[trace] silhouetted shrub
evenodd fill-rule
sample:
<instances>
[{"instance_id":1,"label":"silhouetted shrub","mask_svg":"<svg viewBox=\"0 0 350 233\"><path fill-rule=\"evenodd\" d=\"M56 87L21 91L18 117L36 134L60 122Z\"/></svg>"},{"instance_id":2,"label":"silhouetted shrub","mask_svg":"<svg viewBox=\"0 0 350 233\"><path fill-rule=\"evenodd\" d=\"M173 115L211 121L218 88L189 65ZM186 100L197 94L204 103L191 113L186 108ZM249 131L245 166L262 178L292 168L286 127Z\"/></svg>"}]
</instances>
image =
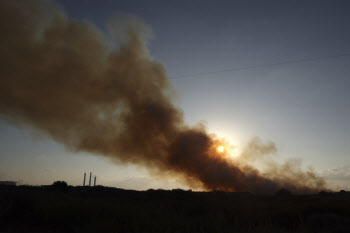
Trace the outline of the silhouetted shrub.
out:
<instances>
[{"instance_id":1,"label":"silhouetted shrub","mask_svg":"<svg viewBox=\"0 0 350 233\"><path fill-rule=\"evenodd\" d=\"M64 188L68 187L68 184L64 181L56 181L51 185L54 187L60 188Z\"/></svg>"},{"instance_id":2,"label":"silhouetted shrub","mask_svg":"<svg viewBox=\"0 0 350 233\"><path fill-rule=\"evenodd\" d=\"M185 190L178 188L174 189L172 189L172 192L185 192Z\"/></svg>"},{"instance_id":3,"label":"silhouetted shrub","mask_svg":"<svg viewBox=\"0 0 350 233\"><path fill-rule=\"evenodd\" d=\"M291 192L288 190L284 188L281 189L275 192L275 196L282 197L286 197L291 196Z\"/></svg>"},{"instance_id":4,"label":"silhouetted shrub","mask_svg":"<svg viewBox=\"0 0 350 233\"><path fill-rule=\"evenodd\" d=\"M328 196L333 195L331 194L333 193L329 192L323 190L319 192L318 195L323 196Z\"/></svg>"}]
</instances>

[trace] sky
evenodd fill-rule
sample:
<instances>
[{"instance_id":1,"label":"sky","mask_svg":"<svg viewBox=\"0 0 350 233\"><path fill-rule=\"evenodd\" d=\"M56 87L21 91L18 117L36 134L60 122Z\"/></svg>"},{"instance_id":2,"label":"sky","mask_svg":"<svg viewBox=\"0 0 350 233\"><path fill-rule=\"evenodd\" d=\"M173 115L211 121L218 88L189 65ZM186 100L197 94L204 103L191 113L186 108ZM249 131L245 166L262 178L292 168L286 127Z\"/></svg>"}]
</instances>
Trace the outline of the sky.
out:
<instances>
[{"instance_id":1,"label":"sky","mask_svg":"<svg viewBox=\"0 0 350 233\"><path fill-rule=\"evenodd\" d=\"M350 3L346 1L173 1L94 1L90 0L82 1L56 0L69 17L90 22L102 31L106 31L105 23L108 18L121 13L134 15L141 18L153 29L153 39L149 41L148 47L153 59L163 64L177 93L177 103L184 112L186 124L193 125L203 121L210 132L226 138L240 150L252 137L258 137L265 141L273 141L278 149L276 160L282 162L289 158L301 158L305 168L311 167L328 181L329 185L335 188L350 189L350 105L349 101L350 97L350 56L225 72L209 72L303 59L322 57L350 53ZM73 185L82 185L84 172L93 172L97 177L97 183L116 187L141 190L152 188L189 188L175 180L151 176L145 168L139 166L112 163L106 158L86 153L78 153L68 150L62 145L25 127L20 128L0 119L0 180L13 180L32 185L50 184L57 180L64 180ZM206 72L210 74L190 76Z\"/></svg>"}]
</instances>

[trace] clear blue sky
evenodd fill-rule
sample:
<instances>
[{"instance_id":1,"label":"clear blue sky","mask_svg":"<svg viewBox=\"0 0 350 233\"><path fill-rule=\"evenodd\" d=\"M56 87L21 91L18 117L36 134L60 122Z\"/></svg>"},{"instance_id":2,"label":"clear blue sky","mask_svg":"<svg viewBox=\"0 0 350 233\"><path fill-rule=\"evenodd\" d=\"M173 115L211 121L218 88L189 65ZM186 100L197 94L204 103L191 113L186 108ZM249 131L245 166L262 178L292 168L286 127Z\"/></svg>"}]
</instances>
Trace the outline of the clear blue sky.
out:
<instances>
[{"instance_id":1,"label":"clear blue sky","mask_svg":"<svg viewBox=\"0 0 350 233\"><path fill-rule=\"evenodd\" d=\"M89 0L83 1L57 0L69 17L90 21L103 31L107 17L119 12L132 14L142 18L153 29L154 37L148 45L154 59L164 64L170 77L300 59L350 53L350 1L344 1L178 1L121 1L107 0L95 1ZM328 179L332 186L341 185L346 188L350 188L350 91L350 56L338 58L237 71L218 73L172 80L174 86L179 95L179 104L184 111L186 122L192 126L200 121L205 121L209 131L227 138L238 147L242 146L251 138L256 136L276 143L280 161L290 158L301 158L305 167L311 166ZM136 189L183 187L176 180L168 181L151 177L144 168L122 165L118 166L98 156L69 152L61 145L49 139L32 133L27 129L18 129L0 120L0 180L20 180L28 184L49 184L58 179L65 180L76 186L82 182L83 172L91 171L98 176L98 183L107 185Z\"/></svg>"}]
</instances>

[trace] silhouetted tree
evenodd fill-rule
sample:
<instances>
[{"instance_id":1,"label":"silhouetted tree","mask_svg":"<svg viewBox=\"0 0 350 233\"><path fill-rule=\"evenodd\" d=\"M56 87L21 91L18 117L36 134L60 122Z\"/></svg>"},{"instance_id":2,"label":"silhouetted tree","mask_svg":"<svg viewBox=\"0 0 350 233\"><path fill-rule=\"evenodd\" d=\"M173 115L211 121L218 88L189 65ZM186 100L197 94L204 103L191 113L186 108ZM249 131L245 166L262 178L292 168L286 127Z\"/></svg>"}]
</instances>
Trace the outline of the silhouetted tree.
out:
<instances>
[{"instance_id":1,"label":"silhouetted tree","mask_svg":"<svg viewBox=\"0 0 350 233\"><path fill-rule=\"evenodd\" d=\"M51 185L54 187L61 188L65 188L69 185L64 181L56 181Z\"/></svg>"},{"instance_id":2,"label":"silhouetted tree","mask_svg":"<svg viewBox=\"0 0 350 233\"><path fill-rule=\"evenodd\" d=\"M344 190L340 190L339 193L339 195L346 195L348 193Z\"/></svg>"}]
</instances>

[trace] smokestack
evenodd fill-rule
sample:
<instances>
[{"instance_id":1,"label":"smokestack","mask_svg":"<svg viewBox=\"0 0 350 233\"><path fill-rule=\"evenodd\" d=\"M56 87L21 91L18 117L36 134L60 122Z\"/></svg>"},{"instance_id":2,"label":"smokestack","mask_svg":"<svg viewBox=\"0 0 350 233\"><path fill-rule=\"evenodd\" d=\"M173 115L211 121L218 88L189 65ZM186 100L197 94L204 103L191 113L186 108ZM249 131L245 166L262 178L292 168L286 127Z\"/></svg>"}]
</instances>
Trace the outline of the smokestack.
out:
<instances>
[{"instance_id":1,"label":"smokestack","mask_svg":"<svg viewBox=\"0 0 350 233\"><path fill-rule=\"evenodd\" d=\"M96 175L94 178L94 188L96 185Z\"/></svg>"},{"instance_id":2,"label":"smokestack","mask_svg":"<svg viewBox=\"0 0 350 233\"><path fill-rule=\"evenodd\" d=\"M89 182L89 186L91 186L91 180L92 172L90 172Z\"/></svg>"},{"instance_id":3,"label":"smokestack","mask_svg":"<svg viewBox=\"0 0 350 233\"><path fill-rule=\"evenodd\" d=\"M86 177L86 173L84 173L84 175L83 186L85 186Z\"/></svg>"}]
</instances>

